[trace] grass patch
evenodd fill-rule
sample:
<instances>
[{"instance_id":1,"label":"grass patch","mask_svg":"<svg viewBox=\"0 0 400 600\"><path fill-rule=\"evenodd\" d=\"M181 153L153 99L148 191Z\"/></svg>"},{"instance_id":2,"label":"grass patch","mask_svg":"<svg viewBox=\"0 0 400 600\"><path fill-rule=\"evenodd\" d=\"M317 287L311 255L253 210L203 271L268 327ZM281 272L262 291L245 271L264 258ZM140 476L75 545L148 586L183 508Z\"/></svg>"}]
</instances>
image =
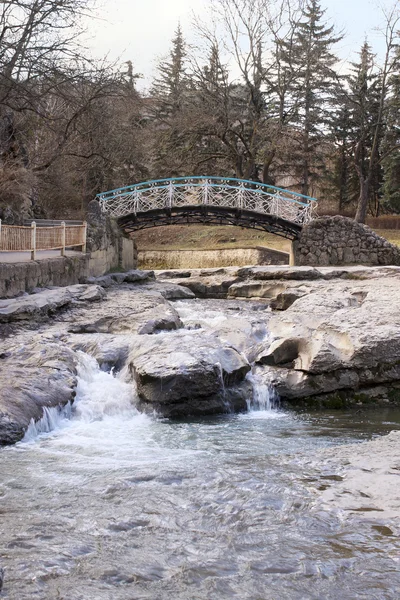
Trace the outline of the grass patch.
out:
<instances>
[{"instance_id":1,"label":"grass patch","mask_svg":"<svg viewBox=\"0 0 400 600\"><path fill-rule=\"evenodd\" d=\"M233 249L238 248L263 246L286 252L290 251L290 241L275 235L260 231L232 226L183 225L168 226L152 228L136 232L133 236L136 242L139 251L152 250L158 251L167 250L207 250L229 248Z\"/></svg>"},{"instance_id":2,"label":"grass patch","mask_svg":"<svg viewBox=\"0 0 400 600\"><path fill-rule=\"evenodd\" d=\"M393 244L400 246L400 230L396 229L375 229L376 233L382 237L383 237Z\"/></svg>"},{"instance_id":3,"label":"grass patch","mask_svg":"<svg viewBox=\"0 0 400 600\"><path fill-rule=\"evenodd\" d=\"M153 250L157 251L168 250L209 250L226 248L230 249L262 246L289 253L291 246L291 242L282 237L261 231L232 226L214 226L190 224L186 225L175 225L151 228L139 231L133 235L139 251ZM400 229L384 229L376 228L376 232L393 244L400 246Z\"/></svg>"}]
</instances>

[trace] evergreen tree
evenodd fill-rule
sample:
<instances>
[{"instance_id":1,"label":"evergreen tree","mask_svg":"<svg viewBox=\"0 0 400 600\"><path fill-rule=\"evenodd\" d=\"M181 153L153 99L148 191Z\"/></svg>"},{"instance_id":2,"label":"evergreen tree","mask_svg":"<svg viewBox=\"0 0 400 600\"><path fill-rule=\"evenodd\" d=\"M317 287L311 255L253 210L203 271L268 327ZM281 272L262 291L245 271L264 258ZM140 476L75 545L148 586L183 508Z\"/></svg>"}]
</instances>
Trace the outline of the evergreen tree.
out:
<instances>
[{"instance_id":1,"label":"evergreen tree","mask_svg":"<svg viewBox=\"0 0 400 600\"><path fill-rule=\"evenodd\" d=\"M351 72L347 79L347 85L348 89L346 98L351 121L352 155L352 163L359 180L359 194L366 198L365 209L377 196L380 186L380 170L378 160L379 147L383 134L383 123L380 121L378 129L381 81L379 74L374 71L374 55L367 41L365 41L359 53L359 62L353 63ZM365 214L361 220L365 221Z\"/></svg>"},{"instance_id":2,"label":"evergreen tree","mask_svg":"<svg viewBox=\"0 0 400 600\"><path fill-rule=\"evenodd\" d=\"M387 210L393 210L400 213L400 47L398 47L396 52L394 74L390 80L390 88L388 102L388 107L387 130L382 150L384 156L383 165L384 173L383 196L383 201Z\"/></svg>"},{"instance_id":3,"label":"evergreen tree","mask_svg":"<svg viewBox=\"0 0 400 600\"><path fill-rule=\"evenodd\" d=\"M386 17L385 37L386 51L382 65L376 73L372 68L371 53L367 43L362 49L358 72L359 82L356 78L356 94L352 97L355 115L359 114L359 129L354 154L354 165L359 179L360 191L355 220L365 223L369 201L373 200L378 207L380 188L382 176L382 163L385 156L389 156L393 152L393 148L382 154L382 150L388 129L387 125L390 94L390 82L398 67L396 52L398 37L398 26L400 18L398 11L394 8Z\"/></svg>"},{"instance_id":4,"label":"evergreen tree","mask_svg":"<svg viewBox=\"0 0 400 600\"><path fill-rule=\"evenodd\" d=\"M228 130L235 117L233 116L232 85L229 81L228 71L221 58L218 43L214 40L209 51L207 64L203 67L199 67L195 74L193 86L192 109L193 118L191 124L196 139L193 160L195 172L207 174L219 174L223 175L232 170L231 164L231 150L227 141Z\"/></svg>"},{"instance_id":5,"label":"evergreen tree","mask_svg":"<svg viewBox=\"0 0 400 600\"><path fill-rule=\"evenodd\" d=\"M337 79L334 69L337 59L331 49L343 37L335 35L333 26L328 26L323 21L325 11L321 9L319 0L308 0L303 11L303 17L299 22L290 43L282 41L280 59L282 66L292 76L288 93L288 108L293 115L292 122L295 127L292 142L292 167L301 182L302 193L309 195L314 178L323 171L325 160L323 148L327 125L330 119L330 106L337 84Z\"/></svg>"},{"instance_id":6,"label":"evergreen tree","mask_svg":"<svg viewBox=\"0 0 400 600\"><path fill-rule=\"evenodd\" d=\"M330 130L333 143L332 153L329 157L329 161L332 166L326 174L325 178L327 185L327 190L332 197L336 199L339 213L351 208L356 203L358 196L358 180L354 168L352 158L352 149L354 141L354 131L352 118L347 96L343 90L337 95L337 107L333 109Z\"/></svg>"},{"instance_id":7,"label":"evergreen tree","mask_svg":"<svg viewBox=\"0 0 400 600\"><path fill-rule=\"evenodd\" d=\"M188 77L186 71L186 45L180 24L179 23L172 41L172 47L168 59L161 61L158 66L158 73L151 90L152 94L157 100L161 118L172 117L177 116L182 108L188 85Z\"/></svg>"},{"instance_id":8,"label":"evergreen tree","mask_svg":"<svg viewBox=\"0 0 400 600\"><path fill-rule=\"evenodd\" d=\"M172 42L172 47L168 59L161 61L158 66L158 72L151 91L153 97L151 115L154 128L154 152L153 171L155 177L165 177L183 175L187 168L187 153L188 149L186 135L187 103L190 81L186 68L186 44L179 24Z\"/></svg>"}]
</instances>

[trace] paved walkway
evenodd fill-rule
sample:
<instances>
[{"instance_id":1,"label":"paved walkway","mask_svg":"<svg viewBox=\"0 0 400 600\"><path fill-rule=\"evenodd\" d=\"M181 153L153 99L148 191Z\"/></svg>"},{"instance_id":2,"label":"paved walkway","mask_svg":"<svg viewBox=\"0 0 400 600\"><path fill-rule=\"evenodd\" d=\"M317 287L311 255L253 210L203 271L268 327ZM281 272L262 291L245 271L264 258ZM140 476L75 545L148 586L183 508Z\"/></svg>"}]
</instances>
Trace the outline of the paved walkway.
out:
<instances>
[{"instance_id":1,"label":"paved walkway","mask_svg":"<svg viewBox=\"0 0 400 600\"><path fill-rule=\"evenodd\" d=\"M0 263L10 263L31 262L31 251L25 252L0 252ZM49 250L45 251L36 251L36 261L52 258L59 258L61 255L59 250ZM66 256L80 256L83 254L80 252L66 250Z\"/></svg>"}]
</instances>

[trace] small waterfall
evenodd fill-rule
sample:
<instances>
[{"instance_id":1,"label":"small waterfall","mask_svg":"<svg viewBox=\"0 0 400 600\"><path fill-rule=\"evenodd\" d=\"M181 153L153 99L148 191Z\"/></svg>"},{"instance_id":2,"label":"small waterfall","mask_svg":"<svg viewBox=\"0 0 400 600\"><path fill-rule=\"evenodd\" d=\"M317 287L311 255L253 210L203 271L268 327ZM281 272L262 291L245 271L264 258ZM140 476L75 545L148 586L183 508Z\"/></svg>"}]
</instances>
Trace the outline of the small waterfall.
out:
<instances>
[{"instance_id":1,"label":"small waterfall","mask_svg":"<svg viewBox=\"0 0 400 600\"><path fill-rule=\"evenodd\" d=\"M275 390L269 385L265 383L257 373L249 372L247 378L251 383L253 390L253 397L247 402L248 406L248 413L257 412L269 412L278 407L279 405L279 398Z\"/></svg>"},{"instance_id":2,"label":"small waterfall","mask_svg":"<svg viewBox=\"0 0 400 600\"><path fill-rule=\"evenodd\" d=\"M227 396L225 383L224 378L224 374L223 369L221 363L217 362L216 361L215 365L218 369L219 377L221 385L222 399L225 409L227 413L232 413L233 411L232 405Z\"/></svg>"},{"instance_id":3,"label":"small waterfall","mask_svg":"<svg viewBox=\"0 0 400 600\"><path fill-rule=\"evenodd\" d=\"M92 357L79 351L78 379L77 394L74 406L74 414L82 420L86 422L90 422L102 419L107 416L114 416L124 414L131 416L139 414L135 406L137 397L135 388L133 383L126 383L112 372L107 372L101 371L97 361Z\"/></svg>"},{"instance_id":4,"label":"small waterfall","mask_svg":"<svg viewBox=\"0 0 400 600\"><path fill-rule=\"evenodd\" d=\"M136 401L136 391L133 383L126 383L112 373L101 371L98 362L92 357L82 352L78 352L79 361L77 366L78 380L76 392L76 398L73 406L69 403L64 407L44 407L43 416L37 423L32 419L22 441L27 442L34 440L38 435L59 429L73 418L88 423L101 420L105 418L120 415L131 417L139 414L134 405Z\"/></svg>"},{"instance_id":5,"label":"small waterfall","mask_svg":"<svg viewBox=\"0 0 400 600\"><path fill-rule=\"evenodd\" d=\"M42 418L36 422L32 418L22 441L27 442L34 440L39 434L48 433L56 429L60 428L65 420L70 419L72 412L72 406L69 402L63 407L44 407Z\"/></svg>"}]
</instances>

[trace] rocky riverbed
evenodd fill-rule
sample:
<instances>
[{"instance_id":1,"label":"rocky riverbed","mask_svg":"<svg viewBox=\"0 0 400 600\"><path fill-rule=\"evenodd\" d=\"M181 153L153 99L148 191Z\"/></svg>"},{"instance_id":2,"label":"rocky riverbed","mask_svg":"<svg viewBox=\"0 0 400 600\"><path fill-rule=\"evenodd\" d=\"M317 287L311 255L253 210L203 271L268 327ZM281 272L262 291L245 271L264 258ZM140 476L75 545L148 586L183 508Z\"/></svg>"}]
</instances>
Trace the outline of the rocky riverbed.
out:
<instances>
[{"instance_id":1,"label":"rocky riverbed","mask_svg":"<svg viewBox=\"0 0 400 600\"><path fill-rule=\"evenodd\" d=\"M253 392L252 377L275 390L284 404L336 407L397 404L400 398L400 267L336 268L245 267L205 270L155 272L133 271L94 278L80 285L45 290L13 299L0 300L0 325L2 337L0 344L0 444L12 443L22 438L30 422L41 419L45 407L64 406L73 402L76 388L77 352L83 351L96 358L103 369L120 371L125 381L135 387L139 409L171 417L182 417L245 410ZM185 326L176 308L176 302L195 302L196 298L220 299L224 317L212 327L202 326L200 314Z\"/></svg>"},{"instance_id":2,"label":"rocky riverbed","mask_svg":"<svg viewBox=\"0 0 400 600\"><path fill-rule=\"evenodd\" d=\"M306 597L346 598L363 597L394 598L399 585L398 562L399 503L396 484L400 466L400 412L389 408L399 402L399 268L348 269L248 267L211 270L118 273L68 287L43 290L0 303L0 443L8 446L24 438L16 447L3 448L0 490L4 520L0 531L5 551L0 565L0 589L5 566L3 595L8 600L64 598L178 598L253 598L266 596L300 600ZM284 410L253 410L279 395ZM344 409L333 412L308 410L323 405Z\"/></svg>"}]
</instances>

